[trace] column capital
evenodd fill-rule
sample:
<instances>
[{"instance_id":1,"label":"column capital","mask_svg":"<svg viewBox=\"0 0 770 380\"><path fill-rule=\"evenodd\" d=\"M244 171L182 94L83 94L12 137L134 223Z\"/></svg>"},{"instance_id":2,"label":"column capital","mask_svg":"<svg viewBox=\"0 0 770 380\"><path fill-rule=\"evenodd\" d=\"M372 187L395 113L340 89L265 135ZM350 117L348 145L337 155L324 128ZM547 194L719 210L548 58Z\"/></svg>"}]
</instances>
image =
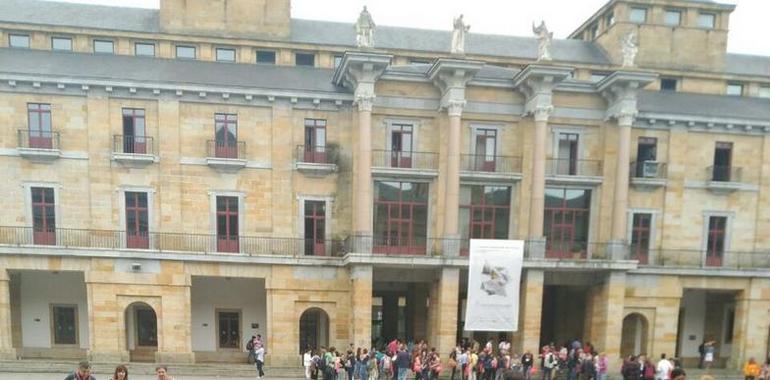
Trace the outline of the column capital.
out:
<instances>
[{"instance_id":1,"label":"column capital","mask_svg":"<svg viewBox=\"0 0 770 380\"><path fill-rule=\"evenodd\" d=\"M534 109L532 113L536 122L548 122L549 118L553 111L553 106L549 105L547 106L543 105Z\"/></svg>"},{"instance_id":2,"label":"column capital","mask_svg":"<svg viewBox=\"0 0 770 380\"><path fill-rule=\"evenodd\" d=\"M547 121L553 109L552 100L552 96L554 88L565 79L571 75L573 69L568 67L539 65L529 65L514 77L514 87L525 96L525 106L524 115L531 115L535 116L536 121Z\"/></svg>"},{"instance_id":3,"label":"column capital","mask_svg":"<svg viewBox=\"0 0 770 380\"><path fill-rule=\"evenodd\" d=\"M372 93L362 93L364 92L354 95L354 102L358 107L359 112L371 112L373 108L374 101L376 97L376 95Z\"/></svg>"},{"instance_id":4,"label":"column capital","mask_svg":"<svg viewBox=\"0 0 770 380\"><path fill-rule=\"evenodd\" d=\"M620 126L631 126L638 112L637 94L646 86L657 78L656 74L640 72L634 72L620 71L612 74L597 84L597 89L609 104L605 116L605 120L616 119Z\"/></svg>"},{"instance_id":5,"label":"column capital","mask_svg":"<svg viewBox=\"0 0 770 380\"><path fill-rule=\"evenodd\" d=\"M333 77L333 84L353 90L354 94L354 104L358 105L360 111L371 111L375 94L374 88L376 82L385 71L392 61L392 55L374 53L352 52L346 52L340 64L336 70Z\"/></svg>"},{"instance_id":6,"label":"column capital","mask_svg":"<svg viewBox=\"0 0 770 380\"><path fill-rule=\"evenodd\" d=\"M454 116L461 117L464 108L467 102L464 100L449 100L446 106L447 112L449 116Z\"/></svg>"},{"instance_id":7,"label":"column capital","mask_svg":"<svg viewBox=\"0 0 770 380\"><path fill-rule=\"evenodd\" d=\"M435 61L433 65L427 73L428 77L441 92L440 109L446 109L450 116L461 116L462 110L465 104L465 89L467 84L485 64L480 61L464 60L458 59L440 58Z\"/></svg>"}]
</instances>

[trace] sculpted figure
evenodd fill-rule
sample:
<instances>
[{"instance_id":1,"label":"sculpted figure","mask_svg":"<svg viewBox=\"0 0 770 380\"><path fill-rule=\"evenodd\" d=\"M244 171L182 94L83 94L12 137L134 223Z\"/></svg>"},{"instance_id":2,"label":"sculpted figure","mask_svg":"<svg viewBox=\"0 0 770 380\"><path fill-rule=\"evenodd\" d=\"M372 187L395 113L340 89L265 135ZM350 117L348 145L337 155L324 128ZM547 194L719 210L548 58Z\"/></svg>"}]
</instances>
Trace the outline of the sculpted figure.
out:
<instances>
[{"instance_id":1,"label":"sculpted figure","mask_svg":"<svg viewBox=\"0 0 770 380\"><path fill-rule=\"evenodd\" d=\"M551 46L553 37L553 33L549 31L544 21L541 21L540 25L536 27L533 22L533 32L538 39L539 44L538 49L538 61L544 60L548 61L552 60L551 50Z\"/></svg>"},{"instance_id":2,"label":"sculpted figure","mask_svg":"<svg viewBox=\"0 0 770 380\"><path fill-rule=\"evenodd\" d=\"M356 41L359 48L372 48L374 44L374 36L375 24L365 5L360 14L355 26L357 35Z\"/></svg>"},{"instance_id":3,"label":"sculpted figure","mask_svg":"<svg viewBox=\"0 0 770 380\"><path fill-rule=\"evenodd\" d=\"M463 19L463 15L458 16L460 17L454 19L453 24L452 42L451 49L451 54L456 54L463 55L465 46L465 37L469 30L471 26L466 25Z\"/></svg>"}]
</instances>

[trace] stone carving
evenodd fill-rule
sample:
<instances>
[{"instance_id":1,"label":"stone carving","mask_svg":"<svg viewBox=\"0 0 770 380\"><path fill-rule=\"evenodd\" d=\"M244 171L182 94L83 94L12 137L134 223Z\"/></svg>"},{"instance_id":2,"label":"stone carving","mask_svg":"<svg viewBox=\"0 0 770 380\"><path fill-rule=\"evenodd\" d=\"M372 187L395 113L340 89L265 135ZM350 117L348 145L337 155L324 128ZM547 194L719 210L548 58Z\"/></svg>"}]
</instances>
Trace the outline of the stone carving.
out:
<instances>
[{"instance_id":1,"label":"stone carving","mask_svg":"<svg viewBox=\"0 0 770 380\"><path fill-rule=\"evenodd\" d=\"M451 53L454 54L463 55L465 46L465 38L470 28L470 25L466 25L463 19L462 13L458 18L454 19L453 24L452 42L451 49Z\"/></svg>"},{"instance_id":2,"label":"stone carving","mask_svg":"<svg viewBox=\"0 0 770 380\"><path fill-rule=\"evenodd\" d=\"M356 38L357 46L360 48L372 48L374 45L374 38L375 24L366 6L364 6L355 25L357 35Z\"/></svg>"},{"instance_id":3,"label":"stone carving","mask_svg":"<svg viewBox=\"0 0 770 380\"><path fill-rule=\"evenodd\" d=\"M623 37L621 41L622 51L622 67L633 67L635 64L635 59L638 52L638 46L636 38L636 34L633 32L629 32Z\"/></svg>"},{"instance_id":4,"label":"stone carving","mask_svg":"<svg viewBox=\"0 0 770 380\"><path fill-rule=\"evenodd\" d=\"M551 49L552 42L553 36L553 32L549 32L549 31L544 21L541 21L540 25L536 27L533 21L533 32L536 36L538 40L538 61L548 61L552 60Z\"/></svg>"}]
</instances>

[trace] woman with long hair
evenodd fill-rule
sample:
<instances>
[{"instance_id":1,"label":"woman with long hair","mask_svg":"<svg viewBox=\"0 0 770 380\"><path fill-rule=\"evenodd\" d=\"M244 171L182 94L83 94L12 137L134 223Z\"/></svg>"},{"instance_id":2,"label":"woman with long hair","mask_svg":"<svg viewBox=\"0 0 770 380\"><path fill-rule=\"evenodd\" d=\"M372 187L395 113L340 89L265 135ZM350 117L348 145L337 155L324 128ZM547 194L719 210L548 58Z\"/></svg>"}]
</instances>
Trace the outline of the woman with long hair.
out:
<instances>
[{"instance_id":1,"label":"woman with long hair","mask_svg":"<svg viewBox=\"0 0 770 380\"><path fill-rule=\"evenodd\" d=\"M111 380L128 380L128 371L126 366L121 364L116 367L114 371L113 378L112 376Z\"/></svg>"}]
</instances>

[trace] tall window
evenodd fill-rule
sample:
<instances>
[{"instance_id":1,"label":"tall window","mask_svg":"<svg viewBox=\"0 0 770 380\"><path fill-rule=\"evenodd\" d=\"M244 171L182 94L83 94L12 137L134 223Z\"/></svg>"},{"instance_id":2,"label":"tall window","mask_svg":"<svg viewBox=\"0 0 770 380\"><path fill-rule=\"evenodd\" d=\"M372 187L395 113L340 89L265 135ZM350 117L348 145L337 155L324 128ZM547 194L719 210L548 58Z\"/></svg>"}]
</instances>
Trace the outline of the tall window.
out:
<instances>
[{"instance_id":1,"label":"tall window","mask_svg":"<svg viewBox=\"0 0 770 380\"><path fill-rule=\"evenodd\" d=\"M142 109L135 109L125 108L122 110L123 124L123 153L147 154L146 126L145 121L145 111Z\"/></svg>"},{"instance_id":2,"label":"tall window","mask_svg":"<svg viewBox=\"0 0 770 380\"><path fill-rule=\"evenodd\" d=\"M56 245L56 223L55 206L54 189L45 187L31 187L33 226L33 238L34 244L41 245Z\"/></svg>"},{"instance_id":3,"label":"tall window","mask_svg":"<svg viewBox=\"0 0 770 380\"><path fill-rule=\"evenodd\" d=\"M215 114L215 156L221 158L238 158L237 131L237 115L233 114Z\"/></svg>"},{"instance_id":4,"label":"tall window","mask_svg":"<svg viewBox=\"0 0 770 380\"><path fill-rule=\"evenodd\" d=\"M710 216L708 222L706 258L706 266L721 266L723 261L725 251L726 243L727 217L723 216Z\"/></svg>"},{"instance_id":5,"label":"tall window","mask_svg":"<svg viewBox=\"0 0 770 380\"><path fill-rule=\"evenodd\" d=\"M475 135L475 149L474 170L481 171L488 171L493 172L496 168L497 129L477 129Z\"/></svg>"},{"instance_id":6,"label":"tall window","mask_svg":"<svg viewBox=\"0 0 770 380\"><path fill-rule=\"evenodd\" d=\"M28 127L29 139L28 143L30 148L45 149L53 149L53 140L51 112L51 108L50 104L46 104L28 103Z\"/></svg>"},{"instance_id":7,"label":"tall window","mask_svg":"<svg viewBox=\"0 0 770 380\"><path fill-rule=\"evenodd\" d=\"M650 247L652 214L648 213L634 213L632 221L631 240L631 258L637 260L642 264L647 264L649 260L649 249Z\"/></svg>"},{"instance_id":8,"label":"tall window","mask_svg":"<svg viewBox=\"0 0 770 380\"><path fill-rule=\"evenodd\" d=\"M559 133L557 158L556 163L557 167L555 173L561 175L576 175L578 170L578 154L579 134L575 133Z\"/></svg>"},{"instance_id":9,"label":"tall window","mask_svg":"<svg viewBox=\"0 0 770 380\"><path fill-rule=\"evenodd\" d=\"M241 335L240 332L240 312L236 311L217 311L217 320L219 335L218 343L219 348L236 349L240 348Z\"/></svg>"},{"instance_id":10,"label":"tall window","mask_svg":"<svg viewBox=\"0 0 770 380\"><path fill-rule=\"evenodd\" d=\"M639 178L655 178L659 176L657 172L658 166L656 161L657 151L657 139L652 137L639 137L637 150L637 154L635 172L635 176Z\"/></svg>"},{"instance_id":11,"label":"tall window","mask_svg":"<svg viewBox=\"0 0 770 380\"><path fill-rule=\"evenodd\" d=\"M409 254L424 254L427 235L428 187L428 183L393 182L375 182L374 207L374 251L380 253Z\"/></svg>"},{"instance_id":12,"label":"tall window","mask_svg":"<svg viewBox=\"0 0 770 380\"><path fill-rule=\"evenodd\" d=\"M149 245L148 199L147 192L125 192L125 207L126 223L127 247L137 249L147 249Z\"/></svg>"},{"instance_id":13,"label":"tall window","mask_svg":"<svg viewBox=\"0 0 770 380\"><path fill-rule=\"evenodd\" d=\"M546 249L548 257L561 258L585 257L588 246L588 235L589 231L591 190L560 188L547 188L545 194L544 231L547 241Z\"/></svg>"},{"instance_id":14,"label":"tall window","mask_svg":"<svg viewBox=\"0 0 770 380\"><path fill-rule=\"evenodd\" d=\"M326 120L318 119L305 119L305 158L304 156L305 162L318 163L326 163Z\"/></svg>"},{"instance_id":15,"label":"tall window","mask_svg":"<svg viewBox=\"0 0 770 380\"><path fill-rule=\"evenodd\" d=\"M239 226L238 203L238 197L230 196L218 196L216 199L216 212L217 234L217 250L220 252L239 252Z\"/></svg>"},{"instance_id":16,"label":"tall window","mask_svg":"<svg viewBox=\"0 0 770 380\"><path fill-rule=\"evenodd\" d=\"M74 345L78 344L77 306L71 305L52 305L51 308L52 316L53 338L53 343L56 345Z\"/></svg>"},{"instance_id":17,"label":"tall window","mask_svg":"<svg viewBox=\"0 0 770 380\"><path fill-rule=\"evenodd\" d=\"M325 255L326 251L325 243L326 223L325 217L326 209L326 201L308 201L304 201L304 221L305 255Z\"/></svg>"},{"instance_id":18,"label":"tall window","mask_svg":"<svg viewBox=\"0 0 770 380\"><path fill-rule=\"evenodd\" d=\"M712 176L712 180L715 181L728 182L735 179L732 176L732 152L733 144L730 142L717 142L715 148Z\"/></svg>"},{"instance_id":19,"label":"tall window","mask_svg":"<svg viewBox=\"0 0 770 380\"><path fill-rule=\"evenodd\" d=\"M469 239L507 239L509 226L511 188L502 186L467 185L460 187L460 208L459 213L461 238L465 241ZM468 253L464 249L463 254Z\"/></svg>"},{"instance_id":20,"label":"tall window","mask_svg":"<svg viewBox=\"0 0 770 380\"><path fill-rule=\"evenodd\" d=\"M409 124L392 124L390 129L391 147L391 167L406 168L412 168L413 137L413 126Z\"/></svg>"}]
</instances>

